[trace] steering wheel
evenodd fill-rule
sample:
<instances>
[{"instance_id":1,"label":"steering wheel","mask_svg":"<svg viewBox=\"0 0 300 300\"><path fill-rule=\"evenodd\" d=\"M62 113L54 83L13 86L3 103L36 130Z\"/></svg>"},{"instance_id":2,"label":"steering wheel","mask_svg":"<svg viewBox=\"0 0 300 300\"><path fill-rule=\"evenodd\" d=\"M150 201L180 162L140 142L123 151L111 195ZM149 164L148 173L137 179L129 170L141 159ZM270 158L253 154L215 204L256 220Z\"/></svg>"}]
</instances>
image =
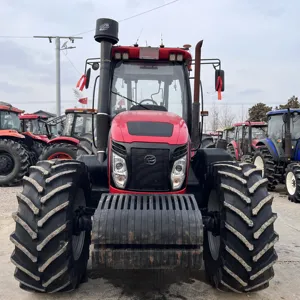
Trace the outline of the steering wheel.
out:
<instances>
[{"instance_id":1,"label":"steering wheel","mask_svg":"<svg viewBox=\"0 0 300 300\"><path fill-rule=\"evenodd\" d=\"M151 103L157 106L159 106L157 102L152 99L146 99L142 100L139 104L143 104L141 103L148 101L153 102Z\"/></svg>"}]
</instances>

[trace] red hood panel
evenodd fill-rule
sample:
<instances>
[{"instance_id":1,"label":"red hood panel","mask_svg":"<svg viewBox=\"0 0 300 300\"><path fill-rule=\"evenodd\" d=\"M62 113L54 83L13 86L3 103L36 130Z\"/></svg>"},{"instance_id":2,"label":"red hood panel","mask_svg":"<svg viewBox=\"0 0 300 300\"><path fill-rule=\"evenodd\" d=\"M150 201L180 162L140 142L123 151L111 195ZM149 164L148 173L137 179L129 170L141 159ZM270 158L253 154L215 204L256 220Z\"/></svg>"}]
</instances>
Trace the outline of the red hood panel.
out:
<instances>
[{"instance_id":1,"label":"red hood panel","mask_svg":"<svg viewBox=\"0 0 300 300\"><path fill-rule=\"evenodd\" d=\"M136 142L153 142L157 143L180 144L184 144L188 142L189 138L188 129L186 124L184 120L179 116L173 113L167 112L144 110L137 111L126 111L118 114L113 120L111 128L111 138L116 141L129 143ZM147 136L143 136L131 135L128 131L127 122L149 122L168 123L173 125L173 131L170 137Z\"/></svg>"}]
</instances>

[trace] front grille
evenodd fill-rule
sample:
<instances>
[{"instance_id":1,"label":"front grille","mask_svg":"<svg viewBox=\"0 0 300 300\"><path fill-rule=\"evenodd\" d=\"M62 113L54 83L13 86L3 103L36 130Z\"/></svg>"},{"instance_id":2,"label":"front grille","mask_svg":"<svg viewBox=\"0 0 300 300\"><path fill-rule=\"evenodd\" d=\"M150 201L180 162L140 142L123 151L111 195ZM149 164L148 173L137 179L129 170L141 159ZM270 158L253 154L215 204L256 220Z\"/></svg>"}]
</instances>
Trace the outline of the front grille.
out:
<instances>
[{"instance_id":1,"label":"front grille","mask_svg":"<svg viewBox=\"0 0 300 300\"><path fill-rule=\"evenodd\" d=\"M128 189L136 191L168 191L170 188L170 176L169 153L169 149L156 149L136 148L132 148L131 153L131 174L129 182ZM152 165L147 164L147 159L150 155L155 157L156 162ZM151 156L150 158L150 163L153 163L153 161Z\"/></svg>"}]
</instances>

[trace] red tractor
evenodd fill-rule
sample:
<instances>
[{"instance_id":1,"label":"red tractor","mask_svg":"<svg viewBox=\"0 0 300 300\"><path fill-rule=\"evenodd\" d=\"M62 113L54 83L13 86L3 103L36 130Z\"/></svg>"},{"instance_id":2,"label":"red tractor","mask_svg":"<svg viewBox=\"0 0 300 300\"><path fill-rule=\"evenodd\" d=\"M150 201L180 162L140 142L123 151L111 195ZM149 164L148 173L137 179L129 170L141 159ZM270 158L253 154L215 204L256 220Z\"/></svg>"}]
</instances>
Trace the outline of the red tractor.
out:
<instances>
[{"instance_id":1,"label":"red tractor","mask_svg":"<svg viewBox=\"0 0 300 300\"><path fill-rule=\"evenodd\" d=\"M267 123L263 122L252 122L246 121L248 122L237 123L232 126L235 128L234 135L234 140L230 141L227 147L228 151L233 158L238 161L245 161L252 162L254 153L257 148L256 144L257 144L260 139L266 138L267 130Z\"/></svg>"},{"instance_id":2,"label":"red tractor","mask_svg":"<svg viewBox=\"0 0 300 300\"><path fill-rule=\"evenodd\" d=\"M64 122L64 127L62 132L60 136L54 138L49 141L47 147L45 147L40 157L40 160L49 160L58 158L63 159L75 159L77 155L79 141L83 141L89 145L81 145L81 149L85 149L90 155L90 150L92 146L92 120L94 119L93 115L96 114L96 110L92 109L76 108L70 108L65 111L66 116Z\"/></svg>"},{"instance_id":3,"label":"red tractor","mask_svg":"<svg viewBox=\"0 0 300 300\"><path fill-rule=\"evenodd\" d=\"M49 138L51 138L51 132L50 132L46 122L49 118L46 116L42 116L34 114L20 114L19 117L21 121L21 130L22 134L29 136L34 139L34 145L37 160L46 146L49 141Z\"/></svg>"},{"instance_id":4,"label":"red tractor","mask_svg":"<svg viewBox=\"0 0 300 300\"><path fill-rule=\"evenodd\" d=\"M267 288L274 275L273 265L278 258L273 245L279 240L273 225L277 215L272 212L272 197L267 190L267 181L253 164L236 162L224 149L213 148L209 149L200 148L199 111L200 66L206 62L201 59L202 40L196 45L194 62L187 48L115 46L118 41L118 23L110 19L97 19L95 40L101 44L101 56L98 101L98 112L96 116L97 155L82 155L76 160L47 160L38 162L36 167L31 169L29 177L25 177L23 190L18 197L19 209L13 216L17 225L10 238L15 247L11 259L16 268L14 275L23 289L47 293L64 292L77 288L84 278L92 244L92 268L137 269L175 269L179 268L200 270L203 257L207 275L212 285L221 290L246 293ZM224 73L219 60L214 60L216 79L216 91L224 91ZM126 100L126 110L118 112L116 108L118 96ZM193 104L189 77L192 64L194 68L194 91ZM160 87L162 92L156 93Z\"/></svg>"},{"instance_id":5,"label":"red tractor","mask_svg":"<svg viewBox=\"0 0 300 300\"><path fill-rule=\"evenodd\" d=\"M35 164L37 161L39 153L39 144L43 141L40 137L28 132L23 132L19 116L25 111L15 108L10 103L0 102L0 186L14 185L20 182L25 174L27 174L29 166Z\"/></svg>"}]
</instances>

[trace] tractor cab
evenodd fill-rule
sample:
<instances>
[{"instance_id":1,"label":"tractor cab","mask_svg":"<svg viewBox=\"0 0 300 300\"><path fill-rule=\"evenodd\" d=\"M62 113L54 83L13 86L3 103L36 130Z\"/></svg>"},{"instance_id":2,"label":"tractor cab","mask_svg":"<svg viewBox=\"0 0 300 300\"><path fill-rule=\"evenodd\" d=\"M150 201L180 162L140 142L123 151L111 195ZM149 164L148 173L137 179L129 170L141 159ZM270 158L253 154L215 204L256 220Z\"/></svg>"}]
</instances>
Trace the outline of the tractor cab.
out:
<instances>
[{"instance_id":1,"label":"tractor cab","mask_svg":"<svg viewBox=\"0 0 300 300\"><path fill-rule=\"evenodd\" d=\"M21 126L20 123L19 115L25 111L18 109L14 107L10 104L5 102L0 102L0 130L13 130L20 131Z\"/></svg>"},{"instance_id":2,"label":"tractor cab","mask_svg":"<svg viewBox=\"0 0 300 300\"><path fill-rule=\"evenodd\" d=\"M64 128L61 135L63 136L70 137L80 137L84 135L91 134L92 134L92 128L93 128L92 124L94 119L97 119L93 116L97 113L95 109L93 109L70 108L65 111L65 115L66 115L64 123Z\"/></svg>"},{"instance_id":3,"label":"tractor cab","mask_svg":"<svg viewBox=\"0 0 300 300\"><path fill-rule=\"evenodd\" d=\"M282 109L284 110L271 111L267 114L268 118L268 130L267 135L269 139L273 142L278 151L282 150L284 152L288 142L286 136L287 131L289 131L291 136L291 158L295 157L298 161L300 157L300 151L298 155L298 146L300 149L300 144L298 143L300 139L300 109Z\"/></svg>"},{"instance_id":4,"label":"tractor cab","mask_svg":"<svg viewBox=\"0 0 300 300\"><path fill-rule=\"evenodd\" d=\"M20 114L19 117L21 121L21 131L24 132L29 132L35 135L46 138L51 136L51 134L48 129L46 121L48 120L48 116L42 116L34 114Z\"/></svg>"},{"instance_id":5,"label":"tractor cab","mask_svg":"<svg viewBox=\"0 0 300 300\"><path fill-rule=\"evenodd\" d=\"M251 161L253 154L257 147L259 140L265 137L267 133L267 123L263 122L251 122L247 121L245 122L237 123L233 125L234 131L234 137L229 143L227 148L229 153L231 154L233 158L239 161L247 160Z\"/></svg>"}]
</instances>

